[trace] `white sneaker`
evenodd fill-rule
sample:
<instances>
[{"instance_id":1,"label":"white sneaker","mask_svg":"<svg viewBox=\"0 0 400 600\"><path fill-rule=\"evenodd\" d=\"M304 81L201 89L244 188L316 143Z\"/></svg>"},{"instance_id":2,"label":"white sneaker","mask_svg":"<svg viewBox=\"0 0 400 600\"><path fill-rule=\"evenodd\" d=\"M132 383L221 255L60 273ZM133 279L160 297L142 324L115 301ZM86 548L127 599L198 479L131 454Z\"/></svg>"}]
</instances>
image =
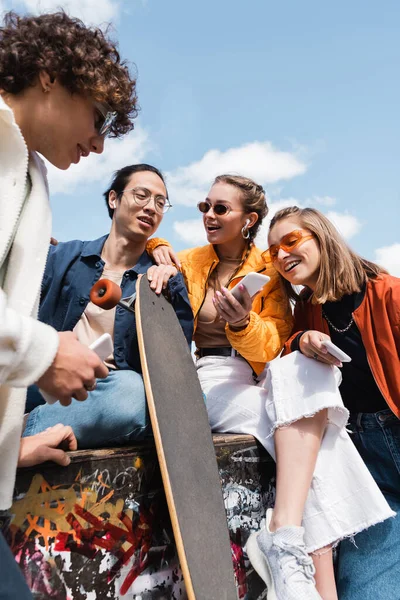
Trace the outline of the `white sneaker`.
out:
<instances>
[{"instance_id":1,"label":"white sneaker","mask_svg":"<svg viewBox=\"0 0 400 600\"><path fill-rule=\"evenodd\" d=\"M253 567L266 584L268 591L267 600L323 600L316 589L314 577L315 571L312 559L307 553L304 542L304 528L294 526L282 527L274 532L270 532L269 527L273 511L268 508L266 516L265 528L250 535L246 547L249 559Z\"/></svg>"}]
</instances>

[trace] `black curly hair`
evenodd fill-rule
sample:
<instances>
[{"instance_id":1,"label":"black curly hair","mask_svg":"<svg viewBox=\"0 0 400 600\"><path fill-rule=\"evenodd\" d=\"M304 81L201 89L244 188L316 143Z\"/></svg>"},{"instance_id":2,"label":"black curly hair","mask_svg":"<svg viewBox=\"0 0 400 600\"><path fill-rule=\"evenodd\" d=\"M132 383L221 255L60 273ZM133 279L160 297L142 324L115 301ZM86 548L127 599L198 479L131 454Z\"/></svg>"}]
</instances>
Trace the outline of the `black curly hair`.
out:
<instances>
[{"instance_id":1,"label":"black curly hair","mask_svg":"<svg viewBox=\"0 0 400 600\"><path fill-rule=\"evenodd\" d=\"M121 60L115 44L108 37L108 33L96 28L87 27L81 20L69 16L63 11L35 16L20 16L12 11L5 14L4 24L0 29L0 91L16 95L36 83L39 73L45 70L53 79L57 78L69 92L82 94L109 106L111 110L118 112L110 133L112 137L119 137L133 129L132 121L137 115L136 78L130 74L127 63Z\"/></svg>"}]
</instances>

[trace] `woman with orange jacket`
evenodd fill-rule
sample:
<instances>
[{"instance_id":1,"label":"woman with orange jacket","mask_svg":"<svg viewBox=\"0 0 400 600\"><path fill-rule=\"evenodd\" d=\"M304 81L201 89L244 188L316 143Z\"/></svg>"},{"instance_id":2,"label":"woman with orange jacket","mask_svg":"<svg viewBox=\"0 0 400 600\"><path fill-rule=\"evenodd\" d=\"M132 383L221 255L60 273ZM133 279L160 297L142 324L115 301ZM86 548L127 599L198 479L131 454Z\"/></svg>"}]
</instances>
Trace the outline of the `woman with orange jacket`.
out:
<instances>
[{"instance_id":1,"label":"woman with orange jacket","mask_svg":"<svg viewBox=\"0 0 400 600\"><path fill-rule=\"evenodd\" d=\"M389 517L392 513L344 430L347 417L338 390L334 371L301 356L294 362L291 357L275 361L290 333L293 321L289 302L285 298L268 253L258 249L252 242L267 211L264 190L253 181L243 177L224 175L216 178L205 201L199 203L209 245L180 252L179 257L195 320L196 368L205 395L211 428L216 431L253 434L277 461L277 491L274 511L267 511L266 524L260 535L252 534L246 547L251 563L268 585L268 598L291 600L337 599L330 549L324 547ZM154 250L155 261L164 265L151 268L148 275L154 290L160 292L163 284L177 271L169 264L171 252L165 245ZM253 299L240 281L249 271L267 274L271 279ZM315 586L313 565L308 553L316 551L318 593ZM230 291L238 282L240 294L236 299ZM262 379L261 375L268 361L273 361ZM164 241L151 240L153 248Z\"/></svg>"},{"instance_id":2,"label":"woman with orange jacket","mask_svg":"<svg viewBox=\"0 0 400 600\"><path fill-rule=\"evenodd\" d=\"M270 254L274 265L281 277L287 300L296 300L293 335L285 344L285 354L296 350L320 363L337 364L324 343L330 339L351 357L351 362L343 363L340 389L344 404L350 412L349 426L354 444L394 512L400 509L400 279L391 276L379 266L360 257L349 248L326 217L314 209L292 207L279 211L271 221L269 234ZM345 540L340 546L337 579L340 600L359 600L384 598L388 600L397 600L400 595L400 513L394 519L390 519L357 535L355 545ZM300 294L292 286L305 286Z\"/></svg>"}]
</instances>

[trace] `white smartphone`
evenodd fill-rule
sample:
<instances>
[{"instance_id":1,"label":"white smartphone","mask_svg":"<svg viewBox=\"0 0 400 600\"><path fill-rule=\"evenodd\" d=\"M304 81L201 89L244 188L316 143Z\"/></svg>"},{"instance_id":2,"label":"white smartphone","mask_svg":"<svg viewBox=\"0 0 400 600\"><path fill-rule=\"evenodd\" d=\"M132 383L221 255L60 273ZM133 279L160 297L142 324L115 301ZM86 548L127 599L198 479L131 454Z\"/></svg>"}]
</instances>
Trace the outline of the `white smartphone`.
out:
<instances>
[{"instance_id":1,"label":"white smartphone","mask_svg":"<svg viewBox=\"0 0 400 600\"><path fill-rule=\"evenodd\" d=\"M323 342L323 344L330 354L342 362L351 362L351 357L344 352L330 340L328 340Z\"/></svg>"},{"instance_id":2,"label":"white smartphone","mask_svg":"<svg viewBox=\"0 0 400 600\"><path fill-rule=\"evenodd\" d=\"M103 362L113 351L113 342L110 334L106 333L99 338L89 346L99 357ZM39 390L41 394L45 400L48 404L53 404L59 400L55 397L42 390Z\"/></svg>"},{"instance_id":3,"label":"white smartphone","mask_svg":"<svg viewBox=\"0 0 400 600\"><path fill-rule=\"evenodd\" d=\"M250 296L251 297L261 290L269 281L271 277L259 273L251 272L246 275L240 282L233 287L230 291L235 298L239 300L241 293L239 287L241 285L245 286Z\"/></svg>"}]
</instances>

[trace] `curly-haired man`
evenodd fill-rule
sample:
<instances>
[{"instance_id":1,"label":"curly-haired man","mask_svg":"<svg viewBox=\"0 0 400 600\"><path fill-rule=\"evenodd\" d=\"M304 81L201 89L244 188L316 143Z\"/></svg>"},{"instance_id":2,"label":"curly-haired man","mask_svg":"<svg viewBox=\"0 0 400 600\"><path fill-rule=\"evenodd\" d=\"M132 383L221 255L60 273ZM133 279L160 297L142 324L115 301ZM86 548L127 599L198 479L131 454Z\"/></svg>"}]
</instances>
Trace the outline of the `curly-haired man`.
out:
<instances>
[{"instance_id":1,"label":"curly-haired man","mask_svg":"<svg viewBox=\"0 0 400 600\"><path fill-rule=\"evenodd\" d=\"M80 344L71 332L58 333L52 328L36 320L39 296L51 232L51 215L44 167L37 151L58 168L65 169L93 152L102 153L106 135L122 136L134 128L131 121L137 114L135 83L125 63L121 61L116 48L101 30L87 27L80 21L59 12L35 17L8 13L0 30L0 455L0 510L10 507L18 457L27 385L37 382L42 389L55 396L64 404L69 404L72 397L85 400L97 377L105 377L108 371L92 351ZM0 536L0 598L29 598L31 594L15 572ZM30 453L35 454L34 443Z\"/></svg>"}]
</instances>

